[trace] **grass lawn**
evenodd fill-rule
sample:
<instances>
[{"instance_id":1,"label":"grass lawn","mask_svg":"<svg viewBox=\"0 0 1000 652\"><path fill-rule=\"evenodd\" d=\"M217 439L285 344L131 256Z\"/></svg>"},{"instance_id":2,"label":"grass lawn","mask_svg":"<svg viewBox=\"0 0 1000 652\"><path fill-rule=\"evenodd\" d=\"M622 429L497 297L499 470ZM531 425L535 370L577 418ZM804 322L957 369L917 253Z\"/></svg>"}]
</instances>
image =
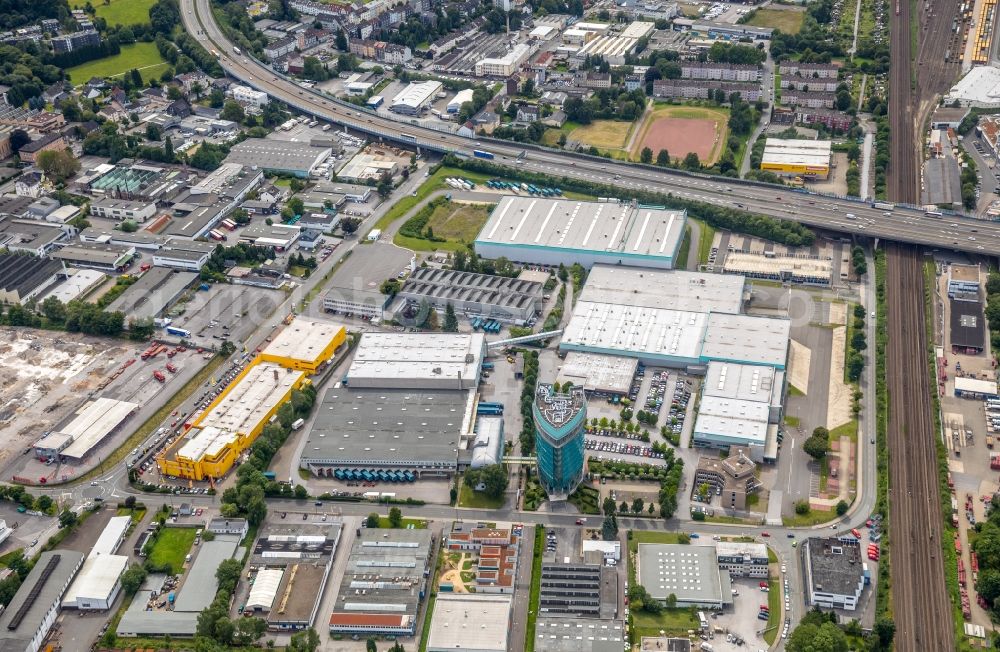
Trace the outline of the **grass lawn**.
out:
<instances>
[{"instance_id":1,"label":"grass lawn","mask_svg":"<svg viewBox=\"0 0 1000 652\"><path fill-rule=\"evenodd\" d=\"M637 547L639 543L656 543L673 544L682 543L681 537L682 533L676 532L644 531L636 530L631 530L631 536L628 540L628 548L631 553L637 552ZM690 543L688 538L684 543Z\"/></svg>"},{"instance_id":2,"label":"grass lawn","mask_svg":"<svg viewBox=\"0 0 1000 652\"><path fill-rule=\"evenodd\" d=\"M781 604L780 596L781 588L781 584L776 580L769 580L768 584L769 588L768 597L769 616L766 628L763 635L764 640L770 645L774 643L783 621L780 614ZM771 553L769 548L769 558Z\"/></svg>"},{"instance_id":3,"label":"grass lawn","mask_svg":"<svg viewBox=\"0 0 1000 652\"><path fill-rule=\"evenodd\" d=\"M151 563L155 565L170 564L172 574L180 574L186 556L189 552L195 538L196 528L191 527L175 528L164 527L156 541L149 556Z\"/></svg>"},{"instance_id":4,"label":"grass lawn","mask_svg":"<svg viewBox=\"0 0 1000 652\"><path fill-rule=\"evenodd\" d=\"M493 207L491 204L476 204L452 202L437 207L428 222L428 226L433 229L436 236L468 243L473 241L480 230L487 220Z\"/></svg>"},{"instance_id":5,"label":"grass lawn","mask_svg":"<svg viewBox=\"0 0 1000 652\"><path fill-rule=\"evenodd\" d=\"M131 516L131 523L133 527L141 522L146 513L146 509L137 509L133 510L128 508L118 508L116 514L118 516Z\"/></svg>"},{"instance_id":6,"label":"grass lawn","mask_svg":"<svg viewBox=\"0 0 1000 652\"><path fill-rule=\"evenodd\" d=\"M459 493L458 506L463 507L486 509L498 509L503 506L504 498L494 499L488 496L483 492L478 492L461 482Z\"/></svg>"},{"instance_id":7,"label":"grass lawn","mask_svg":"<svg viewBox=\"0 0 1000 652\"><path fill-rule=\"evenodd\" d=\"M526 652L534 652L537 615L540 599L540 590L542 559L544 548L544 526L540 525L535 528L535 536L533 549L531 582L529 594L528 616L525 633L524 648Z\"/></svg>"},{"instance_id":8,"label":"grass lawn","mask_svg":"<svg viewBox=\"0 0 1000 652\"><path fill-rule=\"evenodd\" d=\"M149 22L149 9L154 4L154 0L101 0L101 2L91 2L95 9L97 17L104 18L109 26L118 25L126 25L145 24ZM87 0L71 0L70 5L72 9L83 8Z\"/></svg>"},{"instance_id":9,"label":"grass lawn","mask_svg":"<svg viewBox=\"0 0 1000 652\"><path fill-rule=\"evenodd\" d=\"M676 635L685 635L688 629L698 630L699 622L696 613L687 608L678 608L676 609L665 609L658 615L653 615L641 610L633 610L631 614L633 619L633 639L639 639L643 637L659 636L662 629L667 636Z\"/></svg>"},{"instance_id":10,"label":"grass lawn","mask_svg":"<svg viewBox=\"0 0 1000 652\"><path fill-rule=\"evenodd\" d=\"M785 424L790 427L795 428L799 427L801 420L800 418L790 415L785 415L784 420Z\"/></svg>"},{"instance_id":11,"label":"grass lawn","mask_svg":"<svg viewBox=\"0 0 1000 652\"><path fill-rule=\"evenodd\" d=\"M823 510L811 509L809 513L804 515L795 514L791 516L787 516L783 517L783 523L785 527L806 527L825 523L836 518L836 512L833 510Z\"/></svg>"},{"instance_id":12,"label":"grass lawn","mask_svg":"<svg viewBox=\"0 0 1000 652\"><path fill-rule=\"evenodd\" d=\"M589 124L575 127L569 133L568 138L601 149L623 149L627 143L628 137L634 123L611 120L595 120Z\"/></svg>"},{"instance_id":13,"label":"grass lawn","mask_svg":"<svg viewBox=\"0 0 1000 652\"><path fill-rule=\"evenodd\" d=\"M685 225L685 229L680 248L678 252L677 258L674 264L674 269L679 269L683 270L687 268L687 264L691 245L691 229L690 225Z\"/></svg>"},{"instance_id":14,"label":"grass lawn","mask_svg":"<svg viewBox=\"0 0 1000 652\"><path fill-rule=\"evenodd\" d=\"M776 8L762 8L755 11L753 17L747 24L762 27L768 27L779 29L786 34L797 34L801 29L804 20L805 12L793 10Z\"/></svg>"},{"instance_id":15,"label":"grass lawn","mask_svg":"<svg viewBox=\"0 0 1000 652\"><path fill-rule=\"evenodd\" d=\"M715 229L702 221L698 221L700 232L698 258L698 263L702 265L707 264L714 240Z\"/></svg>"},{"instance_id":16,"label":"grass lawn","mask_svg":"<svg viewBox=\"0 0 1000 652\"><path fill-rule=\"evenodd\" d=\"M789 383L789 388L788 392L789 396L805 396L805 392L790 384Z\"/></svg>"},{"instance_id":17,"label":"grass lawn","mask_svg":"<svg viewBox=\"0 0 1000 652\"><path fill-rule=\"evenodd\" d=\"M482 183L494 177L456 168L442 166L423 183L416 191L416 195L407 195L399 199L388 212L379 219L373 228L383 230L389 227L392 223L408 214L414 206L420 203L433 192L440 188L450 188L443 182L446 177L460 177L478 183Z\"/></svg>"},{"instance_id":18,"label":"grass lawn","mask_svg":"<svg viewBox=\"0 0 1000 652\"><path fill-rule=\"evenodd\" d=\"M844 436L849 437L853 443L857 444L858 419L852 419L852 420L830 431L830 442L834 441Z\"/></svg>"},{"instance_id":19,"label":"grass lawn","mask_svg":"<svg viewBox=\"0 0 1000 652\"><path fill-rule=\"evenodd\" d=\"M121 54L92 61L70 68L66 70L72 82L77 85L83 84L93 77L114 77L119 76L134 68L139 70L144 80L159 76L169 65L160 55L154 43L140 43L121 46Z\"/></svg>"},{"instance_id":20,"label":"grass lawn","mask_svg":"<svg viewBox=\"0 0 1000 652\"><path fill-rule=\"evenodd\" d=\"M409 529L410 524L415 529L427 529L427 521L422 519L410 518L403 517L401 521L400 529ZM379 523L379 529L393 529L390 524L388 516L380 516Z\"/></svg>"},{"instance_id":21,"label":"grass lawn","mask_svg":"<svg viewBox=\"0 0 1000 652\"><path fill-rule=\"evenodd\" d=\"M23 555L23 549L17 548L1 556L0 557L0 567L6 567L16 558Z\"/></svg>"}]
</instances>

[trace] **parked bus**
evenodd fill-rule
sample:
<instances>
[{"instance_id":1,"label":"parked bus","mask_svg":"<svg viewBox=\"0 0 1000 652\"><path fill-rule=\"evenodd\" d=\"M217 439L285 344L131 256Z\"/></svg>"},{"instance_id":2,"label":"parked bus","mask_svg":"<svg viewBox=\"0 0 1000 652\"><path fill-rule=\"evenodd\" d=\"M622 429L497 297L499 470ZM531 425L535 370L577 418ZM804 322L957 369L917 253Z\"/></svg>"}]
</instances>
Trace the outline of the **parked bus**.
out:
<instances>
[{"instance_id":1,"label":"parked bus","mask_svg":"<svg viewBox=\"0 0 1000 652\"><path fill-rule=\"evenodd\" d=\"M181 328L174 326L167 326L165 330L167 334L177 336L184 338L190 338L191 334L189 330Z\"/></svg>"}]
</instances>

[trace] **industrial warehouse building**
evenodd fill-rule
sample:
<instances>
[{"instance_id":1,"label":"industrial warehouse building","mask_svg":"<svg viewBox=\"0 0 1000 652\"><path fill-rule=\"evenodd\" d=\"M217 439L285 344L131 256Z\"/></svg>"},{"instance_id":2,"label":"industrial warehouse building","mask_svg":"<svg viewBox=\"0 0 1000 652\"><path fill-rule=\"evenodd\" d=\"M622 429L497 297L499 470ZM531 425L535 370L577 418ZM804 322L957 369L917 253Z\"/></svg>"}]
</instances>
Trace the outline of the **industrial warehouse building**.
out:
<instances>
[{"instance_id":1,"label":"industrial warehouse building","mask_svg":"<svg viewBox=\"0 0 1000 652\"><path fill-rule=\"evenodd\" d=\"M832 152L832 142L797 139L789 139L767 138L761 162L760 169L774 173L780 176L793 177L804 177L826 179L830 172Z\"/></svg>"},{"instance_id":2,"label":"industrial warehouse building","mask_svg":"<svg viewBox=\"0 0 1000 652\"><path fill-rule=\"evenodd\" d=\"M284 520L280 525L274 522L264 525L254 545L249 567L257 571L246 605L246 611L263 617L272 631L292 631L314 626L323 593L342 532L342 523L294 523Z\"/></svg>"},{"instance_id":3,"label":"industrial warehouse building","mask_svg":"<svg viewBox=\"0 0 1000 652\"><path fill-rule=\"evenodd\" d=\"M346 330L343 325L336 323L309 319L297 315L258 355L261 360L276 363L288 368L312 374L316 373L334 357L335 351L346 342Z\"/></svg>"},{"instance_id":4,"label":"industrial warehouse building","mask_svg":"<svg viewBox=\"0 0 1000 652\"><path fill-rule=\"evenodd\" d=\"M85 610L105 610L110 609L121 589L121 576L128 567L128 556L115 554L123 541L131 524L131 516L112 517L88 555L80 571L63 598L61 607Z\"/></svg>"},{"instance_id":5,"label":"industrial warehouse building","mask_svg":"<svg viewBox=\"0 0 1000 652\"><path fill-rule=\"evenodd\" d=\"M571 351L567 353L557 377L557 381L561 386L568 382L582 388L589 394L612 396L628 394L639 363L636 358Z\"/></svg>"},{"instance_id":6,"label":"industrial warehouse building","mask_svg":"<svg viewBox=\"0 0 1000 652\"><path fill-rule=\"evenodd\" d=\"M420 602L426 593L434 540L433 532L426 529L363 529L354 541L337 595L329 623L330 632L364 637L371 634L411 635L415 633Z\"/></svg>"},{"instance_id":7,"label":"industrial warehouse building","mask_svg":"<svg viewBox=\"0 0 1000 652\"><path fill-rule=\"evenodd\" d=\"M9 304L24 303L39 295L58 282L60 273L66 269L62 262L46 258L40 258L30 255L0 252L0 303Z\"/></svg>"},{"instance_id":8,"label":"industrial warehouse building","mask_svg":"<svg viewBox=\"0 0 1000 652\"><path fill-rule=\"evenodd\" d=\"M342 325L296 317L279 334L232 382L205 410L192 425L186 436L178 441L156 460L162 473L197 480L221 477L230 469L237 457L251 445L282 404L290 399L292 391L301 388L308 376L322 370L346 339L346 331Z\"/></svg>"},{"instance_id":9,"label":"industrial warehouse building","mask_svg":"<svg viewBox=\"0 0 1000 652\"><path fill-rule=\"evenodd\" d=\"M415 269L396 296L414 305L426 300L438 312L445 313L448 304L452 305L456 313L472 318L483 318L521 325L540 314L543 297L543 283L498 276L428 267Z\"/></svg>"},{"instance_id":10,"label":"industrial warehouse building","mask_svg":"<svg viewBox=\"0 0 1000 652\"><path fill-rule=\"evenodd\" d=\"M503 257L516 262L555 266L579 263L588 268L598 263L667 269L672 268L683 236L686 219L686 211L632 205L632 203L594 202L514 196L505 196L496 206L474 242L476 252L483 257L493 259Z\"/></svg>"},{"instance_id":11,"label":"industrial warehouse building","mask_svg":"<svg viewBox=\"0 0 1000 652\"><path fill-rule=\"evenodd\" d=\"M436 599L426 648L428 652L452 652L459 649L465 652L507 652L512 595L439 593Z\"/></svg>"},{"instance_id":12,"label":"industrial warehouse building","mask_svg":"<svg viewBox=\"0 0 1000 652\"><path fill-rule=\"evenodd\" d=\"M671 593L676 597L678 607L696 607L718 609L732 603L731 578L728 571L720 570L715 546L639 543L636 559L636 581L644 587L653 598L664 602Z\"/></svg>"},{"instance_id":13,"label":"industrial warehouse building","mask_svg":"<svg viewBox=\"0 0 1000 652\"><path fill-rule=\"evenodd\" d=\"M161 473L196 480L204 480L210 477L218 478L228 472L239 455L251 445L280 406L291 397L292 390L300 388L305 379L305 374L270 362L257 360L245 368L220 396L215 399L195 422L186 436L180 439L157 459Z\"/></svg>"},{"instance_id":14,"label":"industrial warehouse building","mask_svg":"<svg viewBox=\"0 0 1000 652\"><path fill-rule=\"evenodd\" d=\"M95 244L80 243L68 245L51 253L51 257L73 266L97 269L106 272L124 272L135 256L135 248L131 246L123 246L107 244Z\"/></svg>"},{"instance_id":15,"label":"industrial warehouse building","mask_svg":"<svg viewBox=\"0 0 1000 652\"><path fill-rule=\"evenodd\" d=\"M782 369L786 366L790 326L790 320L739 314L747 297L744 277L651 269L620 268L600 265L594 267L580 296L560 344L560 351L576 351L634 357L648 365L687 369L692 372L704 373L706 365L713 360L762 365Z\"/></svg>"},{"instance_id":16,"label":"industrial warehouse building","mask_svg":"<svg viewBox=\"0 0 1000 652\"><path fill-rule=\"evenodd\" d=\"M479 333L388 333L365 332L354 354L353 361L347 375L347 381L352 389L377 388L452 390L477 388L479 379L480 368L486 352L485 334Z\"/></svg>"},{"instance_id":17,"label":"industrial warehouse building","mask_svg":"<svg viewBox=\"0 0 1000 652\"><path fill-rule=\"evenodd\" d=\"M91 451L119 428L139 406L134 403L102 397L94 400L78 411L69 423L53 430L38 440L34 445L34 454L40 459L64 459L76 461L84 459Z\"/></svg>"},{"instance_id":18,"label":"industrial warehouse building","mask_svg":"<svg viewBox=\"0 0 1000 652\"><path fill-rule=\"evenodd\" d=\"M341 478L339 472L350 470L409 472L418 476L447 476L456 473L458 461L458 449L463 436L471 432L474 416L473 396L471 392L451 389L358 389L342 385L326 390L309 434L310 444L303 450L300 461L301 467L321 476Z\"/></svg>"},{"instance_id":19,"label":"industrial warehouse building","mask_svg":"<svg viewBox=\"0 0 1000 652\"><path fill-rule=\"evenodd\" d=\"M708 363L692 439L692 445L724 449L737 446L749 449L753 458L759 461L775 461L778 455L779 427L782 415L782 402L784 394L785 372L770 366L713 361Z\"/></svg>"},{"instance_id":20,"label":"industrial warehouse building","mask_svg":"<svg viewBox=\"0 0 1000 652\"><path fill-rule=\"evenodd\" d=\"M15 652L38 652L58 616L62 598L84 561L84 554L64 549L58 549L41 553L36 563L0 616L0 650Z\"/></svg>"},{"instance_id":21,"label":"industrial warehouse building","mask_svg":"<svg viewBox=\"0 0 1000 652\"><path fill-rule=\"evenodd\" d=\"M949 303L950 322L949 337L949 342L953 353L962 353L972 355L977 355L983 352L986 341L986 328L983 303L979 301L958 300L952 299Z\"/></svg>"},{"instance_id":22,"label":"industrial warehouse building","mask_svg":"<svg viewBox=\"0 0 1000 652\"><path fill-rule=\"evenodd\" d=\"M302 178L308 177L318 165L327 159L332 154L332 147L315 147L306 142L268 140L260 138L250 138L233 146L225 159L225 163L237 163L247 167L260 169L269 172L289 174Z\"/></svg>"},{"instance_id":23,"label":"industrial warehouse building","mask_svg":"<svg viewBox=\"0 0 1000 652\"><path fill-rule=\"evenodd\" d=\"M419 115L442 89L442 82L430 80L419 82L412 82L394 97L390 105L390 110L397 113L414 116Z\"/></svg>"},{"instance_id":24,"label":"industrial warehouse building","mask_svg":"<svg viewBox=\"0 0 1000 652\"><path fill-rule=\"evenodd\" d=\"M107 311L121 311L126 317L126 323L131 319L137 320L150 319L161 315L199 276L195 271L182 271L155 266L145 272L116 299L108 306Z\"/></svg>"}]
</instances>

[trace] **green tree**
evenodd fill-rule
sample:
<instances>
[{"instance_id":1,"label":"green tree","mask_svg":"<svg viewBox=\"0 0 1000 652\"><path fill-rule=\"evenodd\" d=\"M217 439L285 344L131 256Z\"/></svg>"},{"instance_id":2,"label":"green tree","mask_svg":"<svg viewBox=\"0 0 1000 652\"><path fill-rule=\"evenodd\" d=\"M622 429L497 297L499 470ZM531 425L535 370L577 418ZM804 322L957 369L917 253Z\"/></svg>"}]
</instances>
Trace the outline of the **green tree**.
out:
<instances>
[{"instance_id":1,"label":"green tree","mask_svg":"<svg viewBox=\"0 0 1000 652\"><path fill-rule=\"evenodd\" d=\"M377 646L376 642L374 638L369 637L366 641L366 652L377 652Z\"/></svg>"},{"instance_id":2,"label":"green tree","mask_svg":"<svg viewBox=\"0 0 1000 652\"><path fill-rule=\"evenodd\" d=\"M308 498L308 492L305 486L301 485L296 485L293 492L296 499L303 499Z\"/></svg>"},{"instance_id":3,"label":"green tree","mask_svg":"<svg viewBox=\"0 0 1000 652\"><path fill-rule=\"evenodd\" d=\"M121 579L121 585L126 595L134 594L139 588L147 577L147 571L140 565L134 565L123 573Z\"/></svg>"},{"instance_id":4,"label":"green tree","mask_svg":"<svg viewBox=\"0 0 1000 652\"><path fill-rule=\"evenodd\" d=\"M49 296L40 304L40 311L46 318L52 322L60 324L65 321L67 313L66 307L57 297Z\"/></svg>"},{"instance_id":5,"label":"green tree","mask_svg":"<svg viewBox=\"0 0 1000 652\"><path fill-rule=\"evenodd\" d=\"M644 506L644 499L637 497L632 501L631 511L636 514L640 514L643 510Z\"/></svg>"},{"instance_id":6,"label":"green tree","mask_svg":"<svg viewBox=\"0 0 1000 652\"><path fill-rule=\"evenodd\" d=\"M450 332L454 333L458 332L459 328L458 320L455 311L454 306L450 301L446 305L445 317L442 329L445 332Z\"/></svg>"},{"instance_id":7,"label":"green tree","mask_svg":"<svg viewBox=\"0 0 1000 652\"><path fill-rule=\"evenodd\" d=\"M212 108L223 108L225 101L225 94L220 88L212 88L209 94L209 103Z\"/></svg>"},{"instance_id":8,"label":"green tree","mask_svg":"<svg viewBox=\"0 0 1000 652\"><path fill-rule=\"evenodd\" d=\"M43 495L39 496L35 502L35 506L38 511L45 512L49 511L53 504L53 500L47 495Z\"/></svg>"},{"instance_id":9,"label":"green tree","mask_svg":"<svg viewBox=\"0 0 1000 652\"><path fill-rule=\"evenodd\" d=\"M53 179L58 183L62 183L80 171L80 163L69 150L46 150L41 152L37 155L36 162L37 166L49 177Z\"/></svg>"},{"instance_id":10,"label":"green tree","mask_svg":"<svg viewBox=\"0 0 1000 652\"><path fill-rule=\"evenodd\" d=\"M159 126L153 123L148 123L145 131L146 139L150 141L160 141L162 137L162 131Z\"/></svg>"},{"instance_id":11,"label":"green tree","mask_svg":"<svg viewBox=\"0 0 1000 652\"><path fill-rule=\"evenodd\" d=\"M380 523L380 517L378 513L372 512L367 516L365 521L366 527L373 528L378 528Z\"/></svg>"},{"instance_id":12,"label":"green tree","mask_svg":"<svg viewBox=\"0 0 1000 652\"><path fill-rule=\"evenodd\" d=\"M75 525L78 521L77 514L67 509L62 512L59 516L59 524L61 528L69 528Z\"/></svg>"},{"instance_id":13,"label":"green tree","mask_svg":"<svg viewBox=\"0 0 1000 652\"><path fill-rule=\"evenodd\" d=\"M242 567L242 565L237 559L226 559L220 563L216 570L215 575L217 581L220 587L230 587L234 590L238 583Z\"/></svg>"},{"instance_id":14,"label":"green tree","mask_svg":"<svg viewBox=\"0 0 1000 652\"><path fill-rule=\"evenodd\" d=\"M836 514L839 516L843 516L847 512L849 508L849 504L844 500L840 500L836 506Z\"/></svg>"},{"instance_id":15,"label":"green tree","mask_svg":"<svg viewBox=\"0 0 1000 652\"><path fill-rule=\"evenodd\" d=\"M665 149L660 149L657 155L656 162L657 166L665 167L669 166L670 162L669 152Z\"/></svg>"},{"instance_id":16,"label":"green tree","mask_svg":"<svg viewBox=\"0 0 1000 652\"><path fill-rule=\"evenodd\" d=\"M845 633L835 624L828 621L820 625L806 623L796 628L789 637L786 649L790 652L847 652L849 648Z\"/></svg>"},{"instance_id":17,"label":"green tree","mask_svg":"<svg viewBox=\"0 0 1000 652\"><path fill-rule=\"evenodd\" d=\"M803 450L810 456L817 461L823 459L829 451L829 441L825 438L814 436L808 438L803 445Z\"/></svg>"},{"instance_id":18,"label":"green tree","mask_svg":"<svg viewBox=\"0 0 1000 652\"><path fill-rule=\"evenodd\" d=\"M607 514L602 524L602 538L606 541L616 540L618 537L618 525L616 516L613 514Z\"/></svg>"},{"instance_id":19,"label":"green tree","mask_svg":"<svg viewBox=\"0 0 1000 652\"><path fill-rule=\"evenodd\" d=\"M644 147L640 154L640 161L645 164L650 164L653 159L653 153L650 147Z\"/></svg>"},{"instance_id":20,"label":"green tree","mask_svg":"<svg viewBox=\"0 0 1000 652\"><path fill-rule=\"evenodd\" d=\"M395 506L389 509L388 517L389 523L392 528L399 528L402 522L402 514L399 508Z\"/></svg>"},{"instance_id":21,"label":"green tree","mask_svg":"<svg viewBox=\"0 0 1000 652\"><path fill-rule=\"evenodd\" d=\"M242 122L245 118L245 113L241 105L237 102L233 100L229 100L224 103L220 116L221 119L228 120L235 122Z\"/></svg>"},{"instance_id":22,"label":"green tree","mask_svg":"<svg viewBox=\"0 0 1000 652\"><path fill-rule=\"evenodd\" d=\"M696 152L689 152L683 160L683 164L686 169L691 170L696 170L700 169L701 165L700 160Z\"/></svg>"},{"instance_id":23,"label":"green tree","mask_svg":"<svg viewBox=\"0 0 1000 652\"><path fill-rule=\"evenodd\" d=\"M795 503L795 513L801 515L805 515L809 513L811 509L808 500L801 500Z\"/></svg>"},{"instance_id":24,"label":"green tree","mask_svg":"<svg viewBox=\"0 0 1000 652\"><path fill-rule=\"evenodd\" d=\"M393 297L400 291L401 285L398 279L391 278L382 282L379 288L380 293Z\"/></svg>"}]
</instances>

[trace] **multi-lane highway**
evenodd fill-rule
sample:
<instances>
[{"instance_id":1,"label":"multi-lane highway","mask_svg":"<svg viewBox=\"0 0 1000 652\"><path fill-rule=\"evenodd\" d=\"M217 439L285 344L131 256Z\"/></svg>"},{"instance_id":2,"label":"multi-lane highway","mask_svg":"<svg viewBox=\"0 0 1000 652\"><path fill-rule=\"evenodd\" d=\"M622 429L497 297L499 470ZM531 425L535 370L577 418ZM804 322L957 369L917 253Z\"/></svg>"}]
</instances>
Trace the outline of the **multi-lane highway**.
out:
<instances>
[{"instance_id":1,"label":"multi-lane highway","mask_svg":"<svg viewBox=\"0 0 1000 652\"><path fill-rule=\"evenodd\" d=\"M209 0L181 0L182 19L187 30L208 50L218 53L220 64L230 75L300 111L369 135L443 152L450 151L470 155L473 149L485 149L495 154L498 165L616 185L631 189L643 189L676 195L683 198L758 213L844 233L988 255L1000 255L1000 224L956 216L928 217L922 211L898 207L890 212L862 202L794 191L784 187L660 169L552 150L489 139L471 140L447 131L441 131L414 124L403 118L397 120L347 104L306 88L268 68L245 53L238 55L233 51L233 44L224 36L209 10Z\"/></svg>"}]
</instances>

